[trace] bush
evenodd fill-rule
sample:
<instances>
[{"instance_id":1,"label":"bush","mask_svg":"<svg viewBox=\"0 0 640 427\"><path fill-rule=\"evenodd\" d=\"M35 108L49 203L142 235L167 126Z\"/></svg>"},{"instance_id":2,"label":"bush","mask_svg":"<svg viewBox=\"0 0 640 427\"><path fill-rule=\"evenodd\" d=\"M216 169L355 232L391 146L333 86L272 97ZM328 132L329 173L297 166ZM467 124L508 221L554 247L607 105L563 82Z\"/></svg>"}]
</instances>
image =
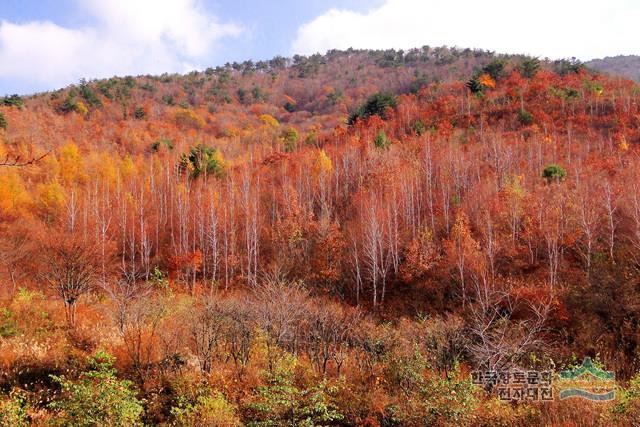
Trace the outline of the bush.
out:
<instances>
[{"instance_id":1,"label":"bush","mask_svg":"<svg viewBox=\"0 0 640 427\"><path fill-rule=\"evenodd\" d=\"M144 119L146 116L146 112L144 108L139 106L137 107L136 107L134 111L134 115L135 119L139 119L137 120Z\"/></svg>"},{"instance_id":2,"label":"bush","mask_svg":"<svg viewBox=\"0 0 640 427\"><path fill-rule=\"evenodd\" d=\"M404 396L385 409L385 416L396 420L396 425L431 425L462 426L473 425L479 403L479 389L473 385L470 379L463 376L457 367L444 378L437 372L430 370L428 362L417 349L412 355L403 355L394 357L387 366L387 378L396 391L398 396Z\"/></svg>"},{"instance_id":3,"label":"bush","mask_svg":"<svg viewBox=\"0 0 640 427\"><path fill-rule=\"evenodd\" d=\"M219 150L201 144L191 149L190 154L182 154L180 161L180 167L185 170L189 171L191 175L194 179L204 173L205 175L212 174L218 178L220 178L224 175L225 167L224 161L222 155Z\"/></svg>"},{"instance_id":4,"label":"bush","mask_svg":"<svg viewBox=\"0 0 640 427\"><path fill-rule=\"evenodd\" d=\"M471 79L465 84L473 94L481 94L486 87L495 88L497 81L504 75L504 61L499 59L495 59L481 69L476 71Z\"/></svg>"},{"instance_id":5,"label":"bush","mask_svg":"<svg viewBox=\"0 0 640 427\"><path fill-rule=\"evenodd\" d=\"M151 144L151 150L155 152L160 151L164 146L168 151L173 150L174 146L172 141L168 139L159 139Z\"/></svg>"},{"instance_id":6,"label":"bush","mask_svg":"<svg viewBox=\"0 0 640 427\"><path fill-rule=\"evenodd\" d=\"M3 105L13 107L19 108L23 107L24 103L23 98L16 94L9 96L3 98L2 103Z\"/></svg>"},{"instance_id":7,"label":"bush","mask_svg":"<svg viewBox=\"0 0 640 427\"><path fill-rule=\"evenodd\" d=\"M66 100L57 108L63 113L67 113L75 111L85 116L88 112L88 109L83 102L78 100L74 91L71 91L67 96Z\"/></svg>"},{"instance_id":8,"label":"bush","mask_svg":"<svg viewBox=\"0 0 640 427\"><path fill-rule=\"evenodd\" d=\"M337 390L333 387L328 386L325 381L314 387L307 389L299 389L293 382L294 375L291 369L279 368L266 376L267 385L258 387L256 391L256 400L247 406L248 421L246 426L253 427L318 426L327 426L339 424L344 417L331 401Z\"/></svg>"},{"instance_id":9,"label":"bush","mask_svg":"<svg viewBox=\"0 0 640 427\"><path fill-rule=\"evenodd\" d=\"M397 104L395 98L391 93L385 92L379 92L369 97L365 103L358 108L355 112L351 114L348 120L348 125L353 125L359 119L365 119L374 115L376 115L383 119L387 119L387 110L391 108L395 109Z\"/></svg>"},{"instance_id":10,"label":"bush","mask_svg":"<svg viewBox=\"0 0 640 427\"><path fill-rule=\"evenodd\" d=\"M284 108L287 112L292 113L296 111L296 106L295 104L290 102L287 102L284 104Z\"/></svg>"},{"instance_id":11,"label":"bush","mask_svg":"<svg viewBox=\"0 0 640 427\"><path fill-rule=\"evenodd\" d=\"M30 425L30 424L27 412L27 401L16 393L12 393L7 399L0 400L0 427L25 427Z\"/></svg>"},{"instance_id":12,"label":"bush","mask_svg":"<svg viewBox=\"0 0 640 427\"><path fill-rule=\"evenodd\" d=\"M89 106L94 107L98 107L102 106L102 102L90 85L83 79L80 83L79 88L80 95L86 102Z\"/></svg>"},{"instance_id":13,"label":"bush","mask_svg":"<svg viewBox=\"0 0 640 427\"><path fill-rule=\"evenodd\" d=\"M376 136L374 140L374 145L378 148L382 149L386 149L390 146L391 142L388 138L383 130L381 130Z\"/></svg>"},{"instance_id":14,"label":"bush","mask_svg":"<svg viewBox=\"0 0 640 427\"><path fill-rule=\"evenodd\" d=\"M539 59L534 57L535 58L528 58L522 61L519 67L521 74L525 77L531 79L536 75L540 68L540 63Z\"/></svg>"},{"instance_id":15,"label":"bush","mask_svg":"<svg viewBox=\"0 0 640 427\"><path fill-rule=\"evenodd\" d=\"M2 112L0 112L0 128L4 129L6 130L8 126L7 120L6 119Z\"/></svg>"},{"instance_id":16,"label":"bush","mask_svg":"<svg viewBox=\"0 0 640 427\"><path fill-rule=\"evenodd\" d=\"M500 59L494 59L488 64L482 68L482 74L488 74L492 79L497 81L503 76L504 72L505 62Z\"/></svg>"},{"instance_id":17,"label":"bush","mask_svg":"<svg viewBox=\"0 0 640 427\"><path fill-rule=\"evenodd\" d=\"M284 152L293 152L297 144L299 137L299 133L295 128L291 127L286 130L282 133L282 138L284 145Z\"/></svg>"},{"instance_id":18,"label":"bush","mask_svg":"<svg viewBox=\"0 0 640 427\"><path fill-rule=\"evenodd\" d=\"M106 353L100 352L89 359L90 370L81 374L78 380L73 381L61 376L52 376L52 379L60 385L64 398L54 402L49 406L57 412L54 421L57 425L78 427L87 426L105 425L114 426L131 426L142 425L141 418L144 410L134 391L131 387L132 381L117 379L115 370L113 366L114 359Z\"/></svg>"},{"instance_id":19,"label":"bush","mask_svg":"<svg viewBox=\"0 0 640 427\"><path fill-rule=\"evenodd\" d=\"M172 408L171 413L175 420L174 425L184 427L234 427L242 425L238 416L237 416L235 407L228 402L220 392L214 392L212 394L198 397L195 403L181 403L180 406Z\"/></svg>"},{"instance_id":20,"label":"bush","mask_svg":"<svg viewBox=\"0 0 640 427\"><path fill-rule=\"evenodd\" d=\"M493 398L485 402L480 410L476 424L479 427L526 427L536 425L544 425L542 421L540 411L536 406L524 404L514 405L510 403Z\"/></svg>"},{"instance_id":21,"label":"bush","mask_svg":"<svg viewBox=\"0 0 640 427\"><path fill-rule=\"evenodd\" d=\"M525 126L528 126L532 124L534 120L532 114L527 111L523 109L520 109L518 113L518 119L521 124Z\"/></svg>"},{"instance_id":22,"label":"bush","mask_svg":"<svg viewBox=\"0 0 640 427\"><path fill-rule=\"evenodd\" d=\"M185 109L175 112L174 119L177 126L183 129L200 129L205 126L204 120L191 110Z\"/></svg>"},{"instance_id":23,"label":"bush","mask_svg":"<svg viewBox=\"0 0 640 427\"><path fill-rule=\"evenodd\" d=\"M603 418L607 425L638 425L633 423L640 419L640 372L631 379L627 388L621 388L617 390L616 399L615 404L609 409L608 413L603 414Z\"/></svg>"},{"instance_id":24,"label":"bush","mask_svg":"<svg viewBox=\"0 0 640 427\"><path fill-rule=\"evenodd\" d=\"M554 181L560 181L564 179L567 175L566 170L562 167L556 164L551 164L544 168L542 176L549 182Z\"/></svg>"}]
</instances>

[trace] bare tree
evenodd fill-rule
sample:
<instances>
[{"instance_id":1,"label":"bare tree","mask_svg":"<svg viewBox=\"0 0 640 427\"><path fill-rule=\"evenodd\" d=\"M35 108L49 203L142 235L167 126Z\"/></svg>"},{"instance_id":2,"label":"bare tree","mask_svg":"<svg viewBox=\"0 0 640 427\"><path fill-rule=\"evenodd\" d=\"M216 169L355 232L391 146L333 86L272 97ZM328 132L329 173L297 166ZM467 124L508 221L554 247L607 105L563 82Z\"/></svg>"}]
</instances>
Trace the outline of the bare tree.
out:
<instances>
[{"instance_id":1,"label":"bare tree","mask_svg":"<svg viewBox=\"0 0 640 427\"><path fill-rule=\"evenodd\" d=\"M468 321L470 336L469 352L478 366L491 370L502 370L509 369L517 365L526 354L541 347L544 343L543 336L548 318L553 308L554 296L551 288L538 299L520 297L513 289L502 289L489 292L468 307L470 313Z\"/></svg>"},{"instance_id":2,"label":"bare tree","mask_svg":"<svg viewBox=\"0 0 640 427\"><path fill-rule=\"evenodd\" d=\"M108 280L103 282L101 286L110 297L114 304L114 317L120 333L124 333L127 324L129 320L131 309L136 300L147 297L151 292L151 286L146 282L140 282L126 274L127 270L123 270L123 277L118 280Z\"/></svg>"},{"instance_id":3,"label":"bare tree","mask_svg":"<svg viewBox=\"0 0 640 427\"><path fill-rule=\"evenodd\" d=\"M57 293L64 303L67 323L70 328L74 328L76 324L76 305L79 299L91 290L94 285L101 267L99 248L92 242L72 233L55 233L46 238L41 247L41 255L44 266L41 274L43 278Z\"/></svg>"},{"instance_id":4,"label":"bare tree","mask_svg":"<svg viewBox=\"0 0 640 427\"><path fill-rule=\"evenodd\" d=\"M286 281L278 271L265 276L261 282L254 288L252 303L258 325L267 335L267 348L270 370L279 349L285 349L294 353L298 350L300 327L303 316L308 310L308 293L299 282Z\"/></svg>"},{"instance_id":5,"label":"bare tree","mask_svg":"<svg viewBox=\"0 0 640 427\"><path fill-rule=\"evenodd\" d=\"M309 309L306 314L305 324L302 332L304 350L315 369L323 375L327 374L327 368L330 361L334 364L338 376L350 349L355 343L354 331L361 318L361 313L357 310L350 310L338 304L316 301Z\"/></svg>"},{"instance_id":6,"label":"bare tree","mask_svg":"<svg viewBox=\"0 0 640 427\"><path fill-rule=\"evenodd\" d=\"M3 237L0 241L0 265L6 272L11 283L11 295L14 296L18 280L22 277L23 269L21 266L29 256L29 237L25 230L16 229L12 228L2 233Z\"/></svg>"}]
</instances>

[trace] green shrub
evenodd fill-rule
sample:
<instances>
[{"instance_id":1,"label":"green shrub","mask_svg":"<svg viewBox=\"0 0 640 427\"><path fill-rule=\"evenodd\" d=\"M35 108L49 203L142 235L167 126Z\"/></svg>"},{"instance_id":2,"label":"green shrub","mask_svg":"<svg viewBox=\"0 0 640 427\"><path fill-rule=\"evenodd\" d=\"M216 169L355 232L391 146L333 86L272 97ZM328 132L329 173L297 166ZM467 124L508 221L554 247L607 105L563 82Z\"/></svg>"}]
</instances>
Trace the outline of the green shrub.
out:
<instances>
[{"instance_id":1,"label":"green shrub","mask_svg":"<svg viewBox=\"0 0 640 427\"><path fill-rule=\"evenodd\" d=\"M353 125L359 119L365 119L374 115L376 115L383 119L387 119L387 110L390 108L395 109L397 104L395 98L391 93L385 92L379 92L369 97L365 103L358 108L355 112L351 114L348 120L348 125Z\"/></svg>"},{"instance_id":2,"label":"green shrub","mask_svg":"<svg viewBox=\"0 0 640 427\"><path fill-rule=\"evenodd\" d=\"M15 315L10 309L6 308L0 308L0 337L7 338L16 335L18 326Z\"/></svg>"},{"instance_id":3,"label":"green shrub","mask_svg":"<svg viewBox=\"0 0 640 427\"><path fill-rule=\"evenodd\" d=\"M283 107L287 112L292 113L296 111L296 105L288 101L288 102L285 103Z\"/></svg>"},{"instance_id":4,"label":"green shrub","mask_svg":"<svg viewBox=\"0 0 640 427\"><path fill-rule=\"evenodd\" d=\"M27 412L28 405L25 399L21 397L18 393L12 392L8 398L0 400L0 427L25 427L31 425Z\"/></svg>"},{"instance_id":5,"label":"green shrub","mask_svg":"<svg viewBox=\"0 0 640 427\"><path fill-rule=\"evenodd\" d=\"M118 379L113 365L114 359L106 353L100 352L89 359L90 370L82 373L77 380L70 380L62 376L52 376L53 380L61 386L63 398L50 404L50 408L57 412L53 423L63 426L72 426L76 427L105 425L112 426L133 426L142 425L141 418L144 410L133 389L131 381Z\"/></svg>"},{"instance_id":6,"label":"green shrub","mask_svg":"<svg viewBox=\"0 0 640 427\"><path fill-rule=\"evenodd\" d=\"M80 95L86 102L89 106L94 107L98 107L102 106L102 102L91 86L84 79L80 81L79 90Z\"/></svg>"},{"instance_id":7,"label":"green shrub","mask_svg":"<svg viewBox=\"0 0 640 427\"><path fill-rule=\"evenodd\" d=\"M606 425L636 425L635 422L640 419L640 372L631 379L627 388L619 388L616 393L615 405L611 406L608 412L602 415Z\"/></svg>"},{"instance_id":8,"label":"green shrub","mask_svg":"<svg viewBox=\"0 0 640 427\"><path fill-rule=\"evenodd\" d=\"M534 77L540 69L541 65L539 59L534 57L535 58L527 58L522 61L519 67L521 74L525 77L530 79Z\"/></svg>"},{"instance_id":9,"label":"green shrub","mask_svg":"<svg viewBox=\"0 0 640 427\"><path fill-rule=\"evenodd\" d=\"M292 152L295 150L299 136L298 132L295 128L291 127L284 131L282 135L282 139L284 144L284 152Z\"/></svg>"},{"instance_id":10,"label":"green shrub","mask_svg":"<svg viewBox=\"0 0 640 427\"><path fill-rule=\"evenodd\" d=\"M174 146L172 141L168 139L159 139L151 144L151 150L156 152L160 150L163 146L164 147L168 150L173 150Z\"/></svg>"},{"instance_id":11,"label":"green shrub","mask_svg":"<svg viewBox=\"0 0 640 427\"><path fill-rule=\"evenodd\" d=\"M225 168L224 160L220 151L216 149L201 144L189 150L191 151L187 154L182 154L180 161L180 167L184 170L188 171L194 179L201 175L203 173L206 175L213 174L215 177L220 178L224 176Z\"/></svg>"},{"instance_id":12,"label":"green shrub","mask_svg":"<svg viewBox=\"0 0 640 427\"><path fill-rule=\"evenodd\" d=\"M292 370L280 368L268 374L266 378L267 385L258 387L255 400L247 406L247 426L252 427L317 426L327 426L339 424L344 417L331 400L337 391L335 387L331 387L324 381L314 387L307 389L301 389L294 384L294 376Z\"/></svg>"},{"instance_id":13,"label":"green shrub","mask_svg":"<svg viewBox=\"0 0 640 427\"><path fill-rule=\"evenodd\" d=\"M7 120L6 119L2 112L0 112L0 128L4 129L6 130L8 126Z\"/></svg>"},{"instance_id":14,"label":"green shrub","mask_svg":"<svg viewBox=\"0 0 640 427\"><path fill-rule=\"evenodd\" d=\"M381 130L376 136L374 140L374 145L378 148L382 149L386 149L390 146L391 142L388 138L383 130Z\"/></svg>"},{"instance_id":15,"label":"green shrub","mask_svg":"<svg viewBox=\"0 0 640 427\"><path fill-rule=\"evenodd\" d=\"M499 80L504 74L505 62L500 59L494 59L488 64L482 68L482 74L486 73L490 75L495 81Z\"/></svg>"},{"instance_id":16,"label":"green shrub","mask_svg":"<svg viewBox=\"0 0 640 427\"><path fill-rule=\"evenodd\" d=\"M525 126L531 125L533 123L534 119L533 120L533 115L527 111L523 109L520 109L518 113L518 119L521 124Z\"/></svg>"},{"instance_id":17,"label":"green shrub","mask_svg":"<svg viewBox=\"0 0 640 427\"><path fill-rule=\"evenodd\" d=\"M396 420L394 425L418 425L469 426L473 425L476 417L476 411L480 402L479 397L480 390L474 385L469 378L462 375L457 366L447 376L442 376L436 371L431 370L428 361L417 349L412 355L395 357L388 363L386 376L390 384L401 398L385 409L385 417Z\"/></svg>"},{"instance_id":18,"label":"green shrub","mask_svg":"<svg viewBox=\"0 0 640 427\"><path fill-rule=\"evenodd\" d=\"M136 107L134 111L134 115L135 119L139 119L137 120L144 119L146 116L146 112L144 108L139 106L137 107Z\"/></svg>"},{"instance_id":19,"label":"green shrub","mask_svg":"<svg viewBox=\"0 0 640 427\"><path fill-rule=\"evenodd\" d=\"M19 108L23 107L24 103L23 99L19 95L15 94L2 98L2 104L6 106L10 106L14 107Z\"/></svg>"},{"instance_id":20,"label":"green shrub","mask_svg":"<svg viewBox=\"0 0 640 427\"><path fill-rule=\"evenodd\" d=\"M562 167L556 164L551 164L544 168L542 176L549 182L556 181L560 181L564 179L567 175L566 170Z\"/></svg>"}]
</instances>

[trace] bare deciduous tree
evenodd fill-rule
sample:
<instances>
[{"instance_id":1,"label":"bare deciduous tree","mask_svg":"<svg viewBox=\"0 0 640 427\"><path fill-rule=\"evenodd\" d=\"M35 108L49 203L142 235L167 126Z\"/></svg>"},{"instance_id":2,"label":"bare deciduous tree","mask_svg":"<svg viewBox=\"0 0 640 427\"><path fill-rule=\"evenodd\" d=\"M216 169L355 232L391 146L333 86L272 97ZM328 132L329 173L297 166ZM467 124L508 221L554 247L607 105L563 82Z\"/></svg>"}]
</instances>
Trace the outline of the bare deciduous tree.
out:
<instances>
[{"instance_id":1,"label":"bare deciduous tree","mask_svg":"<svg viewBox=\"0 0 640 427\"><path fill-rule=\"evenodd\" d=\"M72 233L54 233L45 238L40 251L43 263L42 277L56 292L63 301L65 309L68 326L72 328L76 326L76 305L79 299L91 290L94 285L101 266L99 248L92 242Z\"/></svg>"}]
</instances>

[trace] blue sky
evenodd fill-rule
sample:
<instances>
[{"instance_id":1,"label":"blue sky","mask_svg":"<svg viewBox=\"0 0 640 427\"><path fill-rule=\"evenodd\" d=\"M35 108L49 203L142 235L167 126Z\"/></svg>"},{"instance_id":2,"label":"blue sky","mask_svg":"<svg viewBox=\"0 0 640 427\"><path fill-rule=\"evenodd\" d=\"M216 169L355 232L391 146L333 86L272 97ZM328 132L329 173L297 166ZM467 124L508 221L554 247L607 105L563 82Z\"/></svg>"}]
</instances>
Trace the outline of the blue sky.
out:
<instances>
[{"instance_id":1,"label":"blue sky","mask_svg":"<svg viewBox=\"0 0 640 427\"><path fill-rule=\"evenodd\" d=\"M264 59L278 55L309 54L333 48L410 48L427 44L482 48L510 53L525 53L543 57L558 58L574 56L584 60L620 54L639 54L637 24L640 20L640 0L539 0L527 3L502 0L317 0L0 0L0 94L17 92L22 94L55 89L76 82L81 78L100 78L118 75L189 71L236 61Z\"/></svg>"}]
</instances>

